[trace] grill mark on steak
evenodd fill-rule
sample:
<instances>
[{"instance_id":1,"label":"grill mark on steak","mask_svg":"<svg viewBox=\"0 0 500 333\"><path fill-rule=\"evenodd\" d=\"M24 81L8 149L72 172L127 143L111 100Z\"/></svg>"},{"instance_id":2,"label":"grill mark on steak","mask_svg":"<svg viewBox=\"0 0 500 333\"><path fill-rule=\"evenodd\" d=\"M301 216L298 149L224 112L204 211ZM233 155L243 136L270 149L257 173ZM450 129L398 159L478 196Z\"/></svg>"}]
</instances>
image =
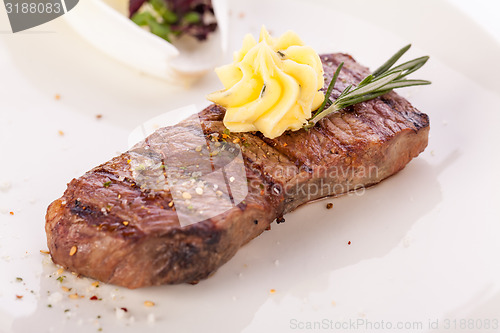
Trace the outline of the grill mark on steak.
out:
<instances>
[{"instance_id":1,"label":"grill mark on steak","mask_svg":"<svg viewBox=\"0 0 500 333\"><path fill-rule=\"evenodd\" d=\"M430 120L393 91L374 100L363 103L324 118L308 132L302 130L286 133L278 138L268 139L257 133L231 133L229 140L237 139L244 143L242 154L249 184L246 199L235 207L219 215L181 228L170 191L141 188L135 178L128 161L147 154L156 164L165 161L165 153L187 163L193 163L180 146L169 146L167 138L174 137L189 146L189 140L195 136L194 116L174 126L160 129L129 151L71 181L62 198L53 202L47 210L46 223L47 240L54 262L79 273L99 280L132 288L163 284L194 282L207 277L232 257L241 246L268 229L271 222L304 203L328 195L339 195L358 186L370 186L397 172L426 147ZM353 58L345 54L321 55L325 71L325 90L339 62L344 61L345 65L332 95L336 97L349 84L359 82L369 70L355 62ZM198 114L205 140L210 143L213 133L222 137L224 108L213 104ZM363 170L374 166L378 169L376 175L364 174ZM318 187L317 193L301 190L301 186ZM73 245L78 245L78 252L70 257L69 252ZM323 183L341 188L322 188ZM110 180L110 186L102 186Z\"/></svg>"},{"instance_id":2,"label":"grill mark on steak","mask_svg":"<svg viewBox=\"0 0 500 333\"><path fill-rule=\"evenodd\" d=\"M268 152L272 152L272 156L276 158L278 162L282 162L286 161L287 163L291 163L297 167L294 173L298 173L304 165L304 161L296 156L289 154L287 154L280 149L280 147L276 141L268 138L264 137L261 132L256 133L256 137L260 139L260 140L265 146L269 147L269 151L265 150L265 154L269 155ZM306 165L306 169L308 169L307 167Z\"/></svg>"}]
</instances>

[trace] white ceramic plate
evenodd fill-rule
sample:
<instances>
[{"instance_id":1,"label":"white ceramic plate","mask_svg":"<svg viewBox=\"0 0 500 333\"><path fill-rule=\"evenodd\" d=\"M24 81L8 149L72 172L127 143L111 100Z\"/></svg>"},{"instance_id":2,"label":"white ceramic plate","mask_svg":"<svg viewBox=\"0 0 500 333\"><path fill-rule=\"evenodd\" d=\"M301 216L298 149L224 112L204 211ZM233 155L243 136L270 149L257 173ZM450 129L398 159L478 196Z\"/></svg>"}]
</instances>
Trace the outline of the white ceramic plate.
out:
<instances>
[{"instance_id":1,"label":"white ceramic plate","mask_svg":"<svg viewBox=\"0 0 500 333\"><path fill-rule=\"evenodd\" d=\"M498 155L500 112L499 66L500 48L497 42L446 1L339 1L231 1L229 50L237 49L245 32L257 33L263 23L276 35L292 28L319 52L347 51L372 69L408 41L415 44L407 57L430 54L431 60L415 77L433 80L433 85L401 91L417 107L431 116L431 135L428 149L398 174L360 195L350 195L309 204L286 216L286 223L277 225L241 249L235 257L210 278L195 286L184 285L128 290L108 285L92 286L93 281L61 273L40 250L46 249L43 226L46 206L62 194L68 181L126 149L129 133L140 124L165 112L189 104L203 104L205 94L221 87L214 74L207 75L191 89L176 88L121 66L86 43L61 19L22 34L0 33L0 187L0 332L134 332L144 330L156 332L292 332L329 331L382 330L390 325L395 332L464 332L498 332L500 300L500 243L498 237L500 231ZM0 9L0 31L9 31L5 12ZM75 292L84 297L76 300L67 296ZM125 307L129 312L116 314L115 308ZM144 307L144 301L154 301L155 307ZM327 201L335 204L330 211L325 208ZM60 287L73 288L68 294ZM101 301L89 300L95 294ZM62 283L56 278L66 276Z\"/></svg>"},{"instance_id":2,"label":"white ceramic plate","mask_svg":"<svg viewBox=\"0 0 500 333\"><path fill-rule=\"evenodd\" d=\"M184 37L171 44L133 23L128 17L128 0L87 0L82 2L64 17L73 29L92 45L115 60L141 72L167 81L173 84L180 84L189 85L213 68L226 50L227 38L227 0L214 0L213 5L219 28L208 37L206 41L200 42L190 37Z\"/></svg>"}]
</instances>

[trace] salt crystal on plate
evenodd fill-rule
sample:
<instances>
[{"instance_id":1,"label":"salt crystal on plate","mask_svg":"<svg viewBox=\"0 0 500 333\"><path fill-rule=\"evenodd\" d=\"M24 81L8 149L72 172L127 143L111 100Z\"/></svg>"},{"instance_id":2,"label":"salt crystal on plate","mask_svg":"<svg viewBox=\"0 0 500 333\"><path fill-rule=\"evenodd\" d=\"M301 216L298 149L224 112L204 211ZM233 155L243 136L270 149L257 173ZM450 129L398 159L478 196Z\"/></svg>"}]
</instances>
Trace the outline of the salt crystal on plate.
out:
<instances>
[{"instance_id":1,"label":"salt crystal on plate","mask_svg":"<svg viewBox=\"0 0 500 333\"><path fill-rule=\"evenodd\" d=\"M0 191L6 192L12 188L11 183L7 181L2 181L4 182L0 182Z\"/></svg>"},{"instance_id":2,"label":"salt crystal on plate","mask_svg":"<svg viewBox=\"0 0 500 333\"><path fill-rule=\"evenodd\" d=\"M403 240L403 246L404 248L408 248L411 244L412 242L412 238L409 236L405 236Z\"/></svg>"},{"instance_id":3,"label":"salt crystal on plate","mask_svg":"<svg viewBox=\"0 0 500 333\"><path fill-rule=\"evenodd\" d=\"M126 313L126 311L120 308L115 308L115 314L118 320L119 319L123 319L125 317Z\"/></svg>"},{"instance_id":4,"label":"salt crystal on plate","mask_svg":"<svg viewBox=\"0 0 500 333\"><path fill-rule=\"evenodd\" d=\"M63 298L63 296L62 294L58 292L54 292L48 297L48 301L51 303L56 303L60 302Z\"/></svg>"}]
</instances>

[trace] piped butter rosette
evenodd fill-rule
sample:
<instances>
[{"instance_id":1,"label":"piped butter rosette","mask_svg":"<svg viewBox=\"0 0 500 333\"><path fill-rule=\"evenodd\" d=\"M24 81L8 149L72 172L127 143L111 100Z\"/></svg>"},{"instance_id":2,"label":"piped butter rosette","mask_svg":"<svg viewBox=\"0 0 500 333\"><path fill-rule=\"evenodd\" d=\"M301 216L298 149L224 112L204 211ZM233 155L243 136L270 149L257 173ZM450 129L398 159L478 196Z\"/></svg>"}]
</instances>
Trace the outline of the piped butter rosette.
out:
<instances>
[{"instance_id":1,"label":"piped butter rosette","mask_svg":"<svg viewBox=\"0 0 500 333\"><path fill-rule=\"evenodd\" d=\"M324 99L324 94L319 91L324 85L323 70L322 64L318 55L311 47L305 45L295 32L289 31L278 38L271 37L267 30L262 27L258 43L250 33L244 39L242 48L234 54L234 59L233 63L220 67L215 70L225 89L213 93L207 96L209 100L226 108L226 113L224 119L224 125L232 132L261 131L267 138L274 138L279 136L287 130L299 130L311 116L311 112L319 107Z\"/></svg>"}]
</instances>

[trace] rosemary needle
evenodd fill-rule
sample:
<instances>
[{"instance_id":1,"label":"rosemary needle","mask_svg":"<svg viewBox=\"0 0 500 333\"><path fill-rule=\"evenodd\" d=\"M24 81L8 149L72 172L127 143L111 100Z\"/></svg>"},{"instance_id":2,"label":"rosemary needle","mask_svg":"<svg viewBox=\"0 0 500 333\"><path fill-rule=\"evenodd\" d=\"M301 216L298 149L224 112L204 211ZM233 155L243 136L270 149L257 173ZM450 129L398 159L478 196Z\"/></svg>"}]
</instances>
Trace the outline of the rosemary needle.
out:
<instances>
[{"instance_id":1,"label":"rosemary needle","mask_svg":"<svg viewBox=\"0 0 500 333\"><path fill-rule=\"evenodd\" d=\"M411 46L411 43L401 49L396 53L381 66L371 74L366 77L353 89L352 85L347 86L333 103L329 107L325 109L325 107L330 98L335 83L344 64L340 63L327 89L324 101L314 115L304 126L305 129L310 129L320 120L328 115L341 110L349 106L376 98L393 90L393 89L412 86L429 84L432 82L425 80L411 80L404 78L409 74L414 72L423 66L429 58L428 56L417 58L394 67L393 66Z\"/></svg>"}]
</instances>

